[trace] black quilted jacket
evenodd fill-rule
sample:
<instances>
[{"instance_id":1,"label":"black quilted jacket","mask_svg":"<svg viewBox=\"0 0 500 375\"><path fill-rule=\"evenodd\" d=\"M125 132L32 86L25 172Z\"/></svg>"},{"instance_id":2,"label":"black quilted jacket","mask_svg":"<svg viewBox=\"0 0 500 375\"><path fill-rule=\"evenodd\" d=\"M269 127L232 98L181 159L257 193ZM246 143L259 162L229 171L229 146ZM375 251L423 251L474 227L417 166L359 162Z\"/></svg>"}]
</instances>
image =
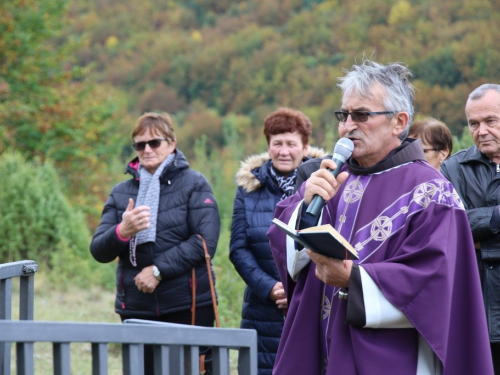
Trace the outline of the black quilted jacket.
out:
<instances>
[{"instance_id":1,"label":"black quilted jacket","mask_svg":"<svg viewBox=\"0 0 500 375\"><path fill-rule=\"evenodd\" d=\"M205 177L200 173L191 169L182 152L176 150L175 160L165 168L160 179L161 186L158 213L156 242L137 245L137 267L133 267L129 260L129 242L124 242L117 237L116 226L120 223L130 197L136 200L139 188L138 159L133 160L128 166L126 172L134 177L118 184L114 187L104 207L101 220L93 237L90 248L92 254L97 261L105 263L118 259L116 279L117 291L115 306L115 311L119 314L149 317L191 309L191 270L195 266L197 279L197 307L212 305L205 257L201 241L197 234L202 234L207 244L209 253L213 257L215 253L219 236L220 222L217 205L210 186ZM153 264L158 267L163 279L152 294L146 294L139 291L132 280L142 269Z\"/></svg>"}]
</instances>

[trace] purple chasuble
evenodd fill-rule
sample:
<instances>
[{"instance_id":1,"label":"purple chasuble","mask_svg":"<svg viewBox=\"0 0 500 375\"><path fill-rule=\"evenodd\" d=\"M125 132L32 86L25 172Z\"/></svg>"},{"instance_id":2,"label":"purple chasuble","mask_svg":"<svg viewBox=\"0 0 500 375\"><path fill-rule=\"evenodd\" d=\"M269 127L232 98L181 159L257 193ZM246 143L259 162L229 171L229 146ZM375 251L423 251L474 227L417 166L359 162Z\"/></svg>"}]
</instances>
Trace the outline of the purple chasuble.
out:
<instances>
[{"instance_id":1,"label":"purple chasuble","mask_svg":"<svg viewBox=\"0 0 500 375\"><path fill-rule=\"evenodd\" d=\"M285 234L273 225L268 232L272 251L288 297L289 307L274 369L273 374L350 375L416 375L419 335L426 341L442 364L444 375L469 374L493 375L488 335L473 242L467 217L462 204L452 185L436 170L423 161L414 161L371 175L351 175L323 211L323 223L330 223L341 232L359 252L360 260L356 262L367 272L386 298L405 315L415 328L399 329L379 329L354 327L345 322L348 301L337 298L338 288L326 287L315 275L315 266L312 262L302 270L296 283L292 281L287 271ZM304 185L296 194L279 203L274 216L288 224L294 211L303 199Z\"/></svg>"}]
</instances>

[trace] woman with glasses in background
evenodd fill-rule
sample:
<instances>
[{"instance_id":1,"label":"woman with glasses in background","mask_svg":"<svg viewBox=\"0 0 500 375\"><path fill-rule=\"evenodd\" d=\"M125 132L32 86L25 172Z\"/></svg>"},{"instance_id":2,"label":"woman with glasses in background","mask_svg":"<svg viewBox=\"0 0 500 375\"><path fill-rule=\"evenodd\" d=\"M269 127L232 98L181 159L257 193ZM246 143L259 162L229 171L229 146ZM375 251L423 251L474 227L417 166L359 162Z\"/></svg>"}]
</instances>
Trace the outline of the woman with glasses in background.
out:
<instances>
[{"instance_id":1,"label":"woman with glasses in background","mask_svg":"<svg viewBox=\"0 0 500 375\"><path fill-rule=\"evenodd\" d=\"M212 269L207 269L201 235L206 242L209 254L214 257L219 236L220 222L217 204L207 179L200 173L191 169L182 152L177 149L172 119L168 114L146 113L138 119L132 132L133 146L138 155L127 165L126 171L132 178L115 185L104 207L101 220L93 237L90 248L92 254L97 261L103 263L113 262L118 256L116 276L117 291L114 311L119 314L122 320L133 318L183 324L192 324L192 286L196 285L195 325L212 327L215 319L210 287L208 272L214 273ZM145 374L153 373L152 348L145 346ZM196 281L192 280L192 273L195 274Z\"/></svg>"},{"instance_id":2,"label":"woman with glasses in background","mask_svg":"<svg viewBox=\"0 0 500 375\"><path fill-rule=\"evenodd\" d=\"M421 139L424 152L427 162L435 168L439 170L441 165L451 154L453 147L453 142L451 133L448 127L442 122L432 117L428 117L421 120L413 122L409 129L409 133L408 137L413 138Z\"/></svg>"}]
</instances>

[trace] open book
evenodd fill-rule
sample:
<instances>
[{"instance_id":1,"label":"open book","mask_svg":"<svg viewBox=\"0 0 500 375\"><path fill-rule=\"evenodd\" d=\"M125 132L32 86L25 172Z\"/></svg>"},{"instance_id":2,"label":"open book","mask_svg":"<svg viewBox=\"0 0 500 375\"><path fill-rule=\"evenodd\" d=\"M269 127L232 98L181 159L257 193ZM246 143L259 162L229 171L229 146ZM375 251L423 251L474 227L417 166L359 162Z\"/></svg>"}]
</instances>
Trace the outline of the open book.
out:
<instances>
[{"instance_id":1,"label":"open book","mask_svg":"<svg viewBox=\"0 0 500 375\"><path fill-rule=\"evenodd\" d=\"M296 230L276 218L272 220L275 225L297 242L306 248L308 248L318 253L329 257L343 260L344 259L359 259L357 252L342 235L329 224L311 227L301 230Z\"/></svg>"}]
</instances>

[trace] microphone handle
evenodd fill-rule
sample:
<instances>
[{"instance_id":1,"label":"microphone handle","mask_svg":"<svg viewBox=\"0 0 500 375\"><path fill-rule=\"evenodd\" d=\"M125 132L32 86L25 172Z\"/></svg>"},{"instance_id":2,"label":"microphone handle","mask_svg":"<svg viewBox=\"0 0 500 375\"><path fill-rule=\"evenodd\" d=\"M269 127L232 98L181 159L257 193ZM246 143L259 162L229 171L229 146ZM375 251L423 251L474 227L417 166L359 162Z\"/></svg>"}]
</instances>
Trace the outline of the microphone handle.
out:
<instances>
[{"instance_id":1,"label":"microphone handle","mask_svg":"<svg viewBox=\"0 0 500 375\"><path fill-rule=\"evenodd\" d=\"M322 208L325 203L324 199L320 196L319 195L315 195L309 205L306 211L306 213L312 216L317 217L318 217L320 212ZM343 162L339 160L335 159L333 159L337 165L337 168L334 170L327 168L336 178L340 171L343 165Z\"/></svg>"},{"instance_id":2,"label":"microphone handle","mask_svg":"<svg viewBox=\"0 0 500 375\"><path fill-rule=\"evenodd\" d=\"M325 202L323 198L321 196L317 195L312 199L306 211L306 213L314 217L318 217L319 213L321 210Z\"/></svg>"}]
</instances>

